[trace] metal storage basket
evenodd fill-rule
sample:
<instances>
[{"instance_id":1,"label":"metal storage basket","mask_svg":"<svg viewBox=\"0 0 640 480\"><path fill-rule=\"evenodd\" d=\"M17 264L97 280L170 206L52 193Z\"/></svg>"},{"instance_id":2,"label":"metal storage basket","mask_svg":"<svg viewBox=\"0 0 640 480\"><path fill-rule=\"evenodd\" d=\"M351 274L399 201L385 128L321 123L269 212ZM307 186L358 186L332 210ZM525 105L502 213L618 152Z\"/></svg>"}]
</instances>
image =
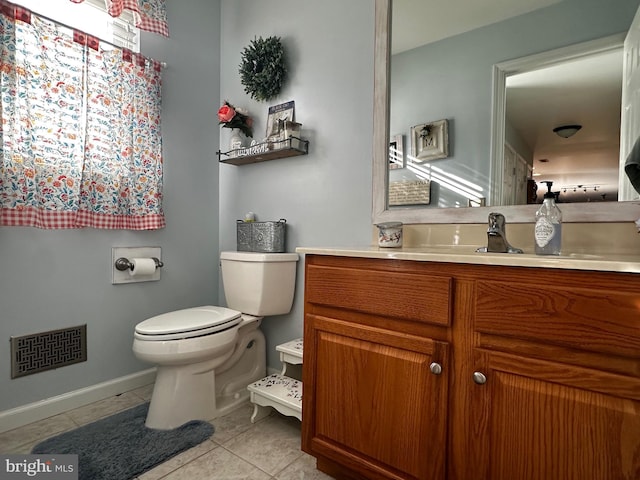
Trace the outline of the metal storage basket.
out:
<instances>
[{"instance_id":1,"label":"metal storage basket","mask_svg":"<svg viewBox=\"0 0 640 480\"><path fill-rule=\"evenodd\" d=\"M237 220L237 251L243 251L270 253L280 253L285 252L286 228L286 219L281 219L277 221L253 222L245 222L241 220Z\"/></svg>"}]
</instances>

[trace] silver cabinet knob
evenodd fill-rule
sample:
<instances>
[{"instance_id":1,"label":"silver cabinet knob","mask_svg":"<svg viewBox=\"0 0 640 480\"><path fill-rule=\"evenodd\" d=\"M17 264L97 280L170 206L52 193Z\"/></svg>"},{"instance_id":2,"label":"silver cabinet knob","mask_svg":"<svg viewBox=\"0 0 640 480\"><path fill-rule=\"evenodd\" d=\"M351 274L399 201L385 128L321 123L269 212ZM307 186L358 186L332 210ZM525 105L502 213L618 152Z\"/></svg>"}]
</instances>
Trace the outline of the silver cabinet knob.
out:
<instances>
[{"instance_id":1,"label":"silver cabinet knob","mask_svg":"<svg viewBox=\"0 0 640 480\"><path fill-rule=\"evenodd\" d=\"M434 362L430 364L430 370L432 374L436 375L440 375L442 372L442 366L438 363Z\"/></svg>"},{"instance_id":2,"label":"silver cabinet knob","mask_svg":"<svg viewBox=\"0 0 640 480\"><path fill-rule=\"evenodd\" d=\"M486 383L487 379L487 378L483 373L479 372L474 372L473 375L473 381L477 384L481 385Z\"/></svg>"}]
</instances>

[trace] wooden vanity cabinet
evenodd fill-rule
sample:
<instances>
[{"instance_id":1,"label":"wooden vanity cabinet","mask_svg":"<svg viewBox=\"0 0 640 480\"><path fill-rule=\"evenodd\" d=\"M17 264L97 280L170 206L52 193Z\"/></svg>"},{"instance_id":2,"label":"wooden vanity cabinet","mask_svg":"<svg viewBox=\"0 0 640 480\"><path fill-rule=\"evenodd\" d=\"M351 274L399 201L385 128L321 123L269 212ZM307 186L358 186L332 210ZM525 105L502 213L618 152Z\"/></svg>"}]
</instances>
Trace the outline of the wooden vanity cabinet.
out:
<instances>
[{"instance_id":1,"label":"wooden vanity cabinet","mask_svg":"<svg viewBox=\"0 0 640 480\"><path fill-rule=\"evenodd\" d=\"M612 273L306 255L302 449L318 458L318 468L339 479L574 480L640 480L640 275Z\"/></svg>"},{"instance_id":2,"label":"wooden vanity cabinet","mask_svg":"<svg viewBox=\"0 0 640 480\"><path fill-rule=\"evenodd\" d=\"M473 372L484 375L486 383L466 383L469 402L468 409L457 412L457 433L466 430L474 432L474 439L459 443L458 461L452 464L452 478L468 479L577 480L640 480L640 275L584 271L502 268L492 270L498 275L485 276L486 266L474 280L473 315L466 319L473 324ZM461 457L473 451L474 458L467 461Z\"/></svg>"},{"instance_id":3,"label":"wooden vanity cabinet","mask_svg":"<svg viewBox=\"0 0 640 480\"><path fill-rule=\"evenodd\" d=\"M419 269L408 268L403 262L382 263L378 261L312 256L306 256L303 384L303 450L318 457L318 467L339 478L395 479L414 478L445 479L446 466L449 343L446 331L451 320L451 301L452 279L447 273L427 274Z\"/></svg>"}]
</instances>

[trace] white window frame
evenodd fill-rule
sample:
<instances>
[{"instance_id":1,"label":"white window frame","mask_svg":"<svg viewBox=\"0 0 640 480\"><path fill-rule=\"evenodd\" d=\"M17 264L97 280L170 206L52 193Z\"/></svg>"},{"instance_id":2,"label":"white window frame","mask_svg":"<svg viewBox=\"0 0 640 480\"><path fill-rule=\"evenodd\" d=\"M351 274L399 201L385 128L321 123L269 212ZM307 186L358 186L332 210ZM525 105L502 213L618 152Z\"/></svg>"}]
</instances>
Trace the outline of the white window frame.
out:
<instances>
[{"instance_id":1,"label":"white window frame","mask_svg":"<svg viewBox=\"0 0 640 480\"><path fill-rule=\"evenodd\" d=\"M121 16L117 18L112 17L107 13L105 0L86 0L78 5L68 0L12 0L13 2L41 15L71 28L75 28L116 46L126 48L135 52L140 52L140 39L139 30L135 25L134 13L126 9Z\"/></svg>"}]
</instances>

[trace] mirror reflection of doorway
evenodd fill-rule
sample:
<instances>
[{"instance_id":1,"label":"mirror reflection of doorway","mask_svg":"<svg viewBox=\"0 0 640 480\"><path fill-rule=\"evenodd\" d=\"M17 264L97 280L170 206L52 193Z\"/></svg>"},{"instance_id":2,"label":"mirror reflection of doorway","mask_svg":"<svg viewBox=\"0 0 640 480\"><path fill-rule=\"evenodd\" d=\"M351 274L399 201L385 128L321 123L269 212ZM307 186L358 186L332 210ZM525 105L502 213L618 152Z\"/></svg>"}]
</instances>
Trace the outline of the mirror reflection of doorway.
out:
<instances>
[{"instance_id":1,"label":"mirror reflection of doorway","mask_svg":"<svg viewBox=\"0 0 640 480\"><path fill-rule=\"evenodd\" d=\"M573 58L544 67L508 76L506 80L505 106L504 201L511 197L516 205L525 203L526 195L521 192L521 184L533 179L539 186L542 181L551 181L560 203L603 201L618 201L622 67L622 47ZM553 130L566 125L581 126L575 134L567 137ZM528 178L522 178L522 171L518 172L517 168L523 159L529 167ZM536 202L541 203L542 190L538 190Z\"/></svg>"}]
</instances>

